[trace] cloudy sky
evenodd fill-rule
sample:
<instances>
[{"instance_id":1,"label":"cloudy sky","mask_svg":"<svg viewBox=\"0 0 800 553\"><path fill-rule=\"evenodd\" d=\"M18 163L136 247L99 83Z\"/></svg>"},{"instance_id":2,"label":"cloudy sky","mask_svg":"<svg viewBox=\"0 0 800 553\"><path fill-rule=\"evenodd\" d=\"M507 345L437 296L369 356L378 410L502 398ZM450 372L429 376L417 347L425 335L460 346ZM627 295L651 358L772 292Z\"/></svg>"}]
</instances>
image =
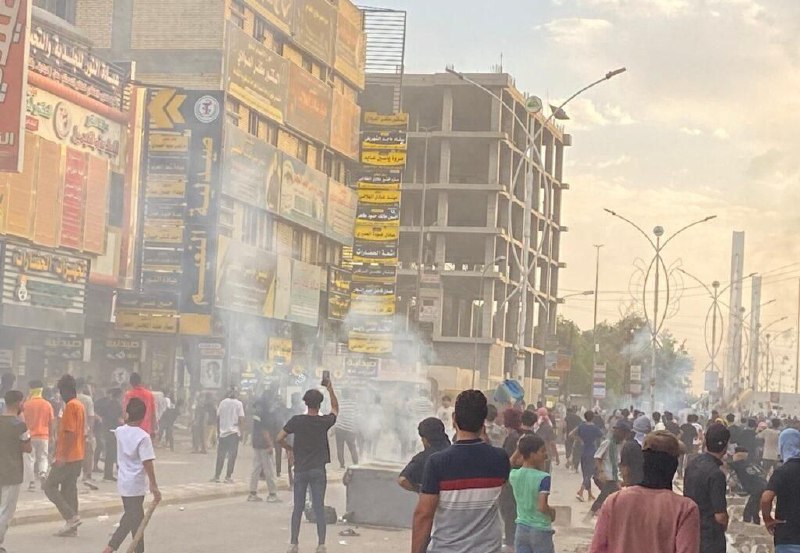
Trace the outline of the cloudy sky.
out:
<instances>
[{"instance_id":1,"label":"cloudy sky","mask_svg":"<svg viewBox=\"0 0 800 553\"><path fill-rule=\"evenodd\" d=\"M679 261L684 268L706 282L730 280L731 231L746 231L745 274L757 271L764 275L763 300L778 300L763 310L763 325L786 315L790 319L772 328L781 331L795 326L800 270L800 154L800 0L458 0L381 0L379 5L408 10L407 71L414 72L442 71L447 63L462 71L486 71L502 59L504 70L515 76L519 88L548 100L562 99L615 67L626 66L629 72L593 89L566 109L571 117L565 128L574 136L565 173L570 184L564 218L570 230L562 245L562 257L569 265L562 278L563 294L594 287L594 244L602 243L600 319L615 320L630 301L629 286L636 256L648 256L647 242L631 228L601 211L603 206L616 210L648 229L660 223L668 233L709 214L719 218L678 237L665 252L668 264ZM687 279L678 311L666 324L696 358L698 386L708 359L703 343L704 316L710 301ZM583 327L591 326L592 298L570 299L562 312ZM785 353L794 367L793 338L779 342L779 361ZM746 285L744 306L750 308L750 289Z\"/></svg>"}]
</instances>

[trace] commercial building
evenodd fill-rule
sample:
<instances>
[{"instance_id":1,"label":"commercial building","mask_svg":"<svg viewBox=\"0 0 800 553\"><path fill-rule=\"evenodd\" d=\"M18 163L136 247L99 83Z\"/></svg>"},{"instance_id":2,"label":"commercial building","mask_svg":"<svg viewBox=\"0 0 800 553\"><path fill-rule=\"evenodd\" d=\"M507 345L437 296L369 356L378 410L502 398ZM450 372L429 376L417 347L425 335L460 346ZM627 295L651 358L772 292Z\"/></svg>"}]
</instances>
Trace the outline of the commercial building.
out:
<instances>
[{"instance_id":1,"label":"commercial building","mask_svg":"<svg viewBox=\"0 0 800 553\"><path fill-rule=\"evenodd\" d=\"M24 152L20 172L0 172L0 372L13 371L23 383L32 377L52 380L69 369L77 374L96 375L105 357L121 353L114 342L107 341L114 292L133 280L133 227L137 186L133 161L137 156L135 141L130 140L129 129L135 115L124 92L127 70L95 54L88 38L59 15L34 6L30 26L17 33L0 33L6 39L15 38L9 49L28 44L27 65L2 67L4 93L19 93L24 102L16 120L24 124ZM10 7L19 9L10 21L24 22L28 4L25 0ZM13 119L4 112L5 123ZM9 23L0 16L0 25Z\"/></svg>"},{"instance_id":2,"label":"commercial building","mask_svg":"<svg viewBox=\"0 0 800 553\"><path fill-rule=\"evenodd\" d=\"M526 390L539 397L547 338L555 333L559 271L566 266L560 259L561 234L567 230L562 221L562 196L568 185L563 182L564 150L572 138L552 123L544 127L545 116L526 110L526 97L516 88L512 77L503 73L471 74L467 77L490 91L492 95L453 74L405 74L402 79L402 111L409 113L408 156L402 187L397 311L430 346L429 375L438 379L440 388L462 389L471 385L473 367L479 371L480 385L496 385L506 374L517 375L518 359L524 360ZM368 85L362 107L365 111L389 111L396 96L392 86ZM523 273L517 259L523 260L524 218L530 220L529 260L533 267L529 274L529 287L523 287L527 303L527 316L520 326L521 295L517 292ZM525 152L530 136L535 136L541 164L527 162ZM533 187L526 214L525 173L532 173ZM417 301L421 301L417 326Z\"/></svg>"},{"instance_id":3,"label":"commercial building","mask_svg":"<svg viewBox=\"0 0 800 553\"><path fill-rule=\"evenodd\" d=\"M232 383L250 386L269 381L287 382L313 376L325 355L336 355L336 344L348 341L341 322L327 316L328 266L341 266L343 248L352 244L356 202L351 171L357 164L360 111L356 100L364 85L362 13L350 1L306 0L189 0L118 2L111 0L77 0L75 21L94 41L96 50L111 59L133 65L135 83L147 89L138 270L132 293L121 295L116 312L117 331L142 341L144 351L158 352L158 358L145 358L141 366L146 378L211 391Z\"/></svg>"}]
</instances>

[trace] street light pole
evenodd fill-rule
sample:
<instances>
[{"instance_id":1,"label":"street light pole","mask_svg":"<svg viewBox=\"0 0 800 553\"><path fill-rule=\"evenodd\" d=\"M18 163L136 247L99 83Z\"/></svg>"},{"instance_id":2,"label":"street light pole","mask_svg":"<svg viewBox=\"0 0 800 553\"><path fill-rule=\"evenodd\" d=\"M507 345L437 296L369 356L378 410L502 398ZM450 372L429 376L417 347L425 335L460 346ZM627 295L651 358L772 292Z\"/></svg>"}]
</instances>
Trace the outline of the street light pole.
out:
<instances>
[{"instance_id":1,"label":"street light pole","mask_svg":"<svg viewBox=\"0 0 800 553\"><path fill-rule=\"evenodd\" d=\"M796 345L795 382L794 393L796 394L800 393L800 278L798 281L798 308L797 315L796 338Z\"/></svg>"},{"instance_id":2,"label":"street light pole","mask_svg":"<svg viewBox=\"0 0 800 553\"><path fill-rule=\"evenodd\" d=\"M605 244L595 244L596 252L596 271L595 278L594 301L593 324L593 333L592 370L593 370L596 363L596 358L599 348L597 337L598 302L599 294L599 281L600 259L600 250Z\"/></svg>"},{"instance_id":3,"label":"street light pole","mask_svg":"<svg viewBox=\"0 0 800 553\"><path fill-rule=\"evenodd\" d=\"M664 233L664 228L658 225L652 230L656 238L655 242L642 228L629 219L609 209L603 208L607 213L625 222L637 230L648 242L653 249L654 256L645 275L642 296L642 303L645 313L645 318L649 319L651 334L651 370L650 393L651 409L655 411L656 356L656 352L658 345L658 335L666 319L666 312L659 320L660 268L667 269L660 254L672 240L685 231L695 226L716 219L716 214L686 225L671 235L662 243L661 238ZM646 295L648 278L655 265L654 310L652 319L648 318ZM669 284L667 280L667 298L669 298Z\"/></svg>"},{"instance_id":4,"label":"street light pole","mask_svg":"<svg viewBox=\"0 0 800 553\"><path fill-rule=\"evenodd\" d=\"M419 328L422 311L422 305L421 292L423 268L424 258L423 254L424 244L424 233L425 213L428 178L428 156L430 132L433 128L422 128L425 133L425 142L423 159L424 161L422 190L420 204L420 215L418 245L416 288L416 318L417 328Z\"/></svg>"},{"instance_id":5,"label":"street light pole","mask_svg":"<svg viewBox=\"0 0 800 553\"><path fill-rule=\"evenodd\" d=\"M483 330L482 317L483 319L483 306L485 305L484 292L484 288L486 273L489 268L493 268L497 264L506 260L506 256L498 256L490 264L485 266L481 274L480 281L480 290L479 299L482 303L480 333L476 329L474 339L473 365L472 384L471 388L475 390L476 378L476 374L479 370L478 365L478 342ZM493 297L490 307L490 321L493 320L493 314L491 311L493 307L494 298ZM490 322L490 333L492 329L492 323Z\"/></svg>"}]
</instances>

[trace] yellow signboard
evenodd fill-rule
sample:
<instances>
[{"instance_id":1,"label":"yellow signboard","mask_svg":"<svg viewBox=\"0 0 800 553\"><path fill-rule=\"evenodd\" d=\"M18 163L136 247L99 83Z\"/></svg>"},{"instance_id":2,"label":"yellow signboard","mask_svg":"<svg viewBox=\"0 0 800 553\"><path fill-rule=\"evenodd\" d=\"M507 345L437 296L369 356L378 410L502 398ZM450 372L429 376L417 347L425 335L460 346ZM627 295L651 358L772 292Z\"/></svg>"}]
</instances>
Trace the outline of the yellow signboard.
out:
<instances>
[{"instance_id":1,"label":"yellow signboard","mask_svg":"<svg viewBox=\"0 0 800 553\"><path fill-rule=\"evenodd\" d=\"M371 297L358 296L352 298L350 310L352 314L363 315L394 315L396 308L394 297L376 299Z\"/></svg>"},{"instance_id":2,"label":"yellow signboard","mask_svg":"<svg viewBox=\"0 0 800 553\"><path fill-rule=\"evenodd\" d=\"M384 114L373 112L366 112L364 115L364 123L366 127L390 127L406 128L408 127L409 119L409 114L401 112L400 113Z\"/></svg>"},{"instance_id":3,"label":"yellow signboard","mask_svg":"<svg viewBox=\"0 0 800 553\"><path fill-rule=\"evenodd\" d=\"M146 313L127 311L118 311L116 314L116 322L115 326L117 330L133 332L146 332L170 334L176 333L178 328L178 318L170 314L164 314Z\"/></svg>"},{"instance_id":4,"label":"yellow signboard","mask_svg":"<svg viewBox=\"0 0 800 553\"><path fill-rule=\"evenodd\" d=\"M348 350L355 353L378 354L387 354L392 352L393 348L393 341L391 337L387 338L381 337L370 337L366 338L350 334L348 342Z\"/></svg>"},{"instance_id":5,"label":"yellow signboard","mask_svg":"<svg viewBox=\"0 0 800 553\"><path fill-rule=\"evenodd\" d=\"M391 226L385 224L381 225L363 224L357 224L355 228L355 238L371 241L382 241L395 240L399 239L399 225Z\"/></svg>"},{"instance_id":6,"label":"yellow signboard","mask_svg":"<svg viewBox=\"0 0 800 553\"><path fill-rule=\"evenodd\" d=\"M369 148L369 144L362 143L362 148L361 161L364 165L384 167L405 167L408 153L404 150L399 150L391 151L362 149Z\"/></svg>"},{"instance_id":7,"label":"yellow signboard","mask_svg":"<svg viewBox=\"0 0 800 553\"><path fill-rule=\"evenodd\" d=\"M401 194L400 190L385 190L363 189L358 189L358 198L360 202L371 204L397 204L400 202Z\"/></svg>"}]
</instances>

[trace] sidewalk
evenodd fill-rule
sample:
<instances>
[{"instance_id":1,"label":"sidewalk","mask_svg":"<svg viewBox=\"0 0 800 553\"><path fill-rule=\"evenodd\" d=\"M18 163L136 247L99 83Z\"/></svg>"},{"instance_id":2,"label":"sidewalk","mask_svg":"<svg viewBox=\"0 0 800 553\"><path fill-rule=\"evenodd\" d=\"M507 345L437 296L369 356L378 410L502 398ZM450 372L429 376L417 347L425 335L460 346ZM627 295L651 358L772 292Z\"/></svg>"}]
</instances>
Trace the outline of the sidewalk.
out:
<instances>
[{"instance_id":1,"label":"sidewalk","mask_svg":"<svg viewBox=\"0 0 800 553\"><path fill-rule=\"evenodd\" d=\"M214 472L217 450L211 449L206 455L190 453L191 449L189 442L176 437L176 452L161 448L156 448L156 474L163 498L162 505L182 505L187 503L217 499L247 494L252 466L253 452L251 445L240 445L234 473L235 483L229 484L209 482ZM92 491L79 480L79 497L80 513L83 518L117 514L123 510L116 483L102 482L102 474L94 473L94 484L100 490ZM18 506L12 524L18 525L61 520L57 511L38 486L35 491L30 492L25 488L21 491ZM278 480L279 490L289 490L288 480L285 475ZM259 487L260 493L265 493L265 484L262 480ZM333 473L331 480L340 479L339 473ZM284 468L287 461L284 456Z\"/></svg>"}]
</instances>

